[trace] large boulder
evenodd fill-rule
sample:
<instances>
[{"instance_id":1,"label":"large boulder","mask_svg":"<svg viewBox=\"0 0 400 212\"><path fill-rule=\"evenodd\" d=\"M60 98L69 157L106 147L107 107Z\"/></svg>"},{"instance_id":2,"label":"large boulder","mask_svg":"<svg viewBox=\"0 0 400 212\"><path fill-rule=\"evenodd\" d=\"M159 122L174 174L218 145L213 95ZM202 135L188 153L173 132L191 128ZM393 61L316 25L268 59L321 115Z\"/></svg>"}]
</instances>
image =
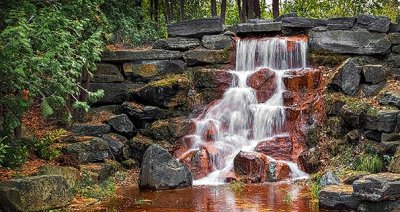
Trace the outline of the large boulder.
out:
<instances>
[{"instance_id":1,"label":"large boulder","mask_svg":"<svg viewBox=\"0 0 400 212\"><path fill-rule=\"evenodd\" d=\"M73 193L66 180L61 175L41 175L39 176L29 177L0 182L0 209L7 211L44 211L68 206L73 201Z\"/></svg>"},{"instance_id":2,"label":"large boulder","mask_svg":"<svg viewBox=\"0 0 400 212\"><path fill-rule=\"evenodd\" d=\"M319 196L319 205L323 208L334 209L338 210L339 209L356 209L360 203L360 199L352 195L353 189L351 185L330 185L325 187L320 191Z\"/></svg>"},{"instance_id":3,"label":"large boulder","mask_svg":"<svg viewBox=\"0 0 400 212\"><path fill-rule=\"evenodd\" d=\"M230 49L233 45L233 40L230 36L224 35L206 35L202 37L202 43L205 48L213 50Z\"/></svg>"},{"instance_id":4,"label":"large boulder","mask_svg":"<svg viewBox=\"0 0 400 212\"><path fill-rule=\"evenodd\" d=\"M339 90L348 95L352 95L352 96L356 95L359 90L361 79L361 75L362 67L357 64L354 59L347 59L342 65L338 67L337 72L337 73L334 77L331 83L331 85L336 86Z\"/></svg>"},{"instance_id":5,"label":"large boulder","mask_svg":"<svg viewBox=\"0 0 400 212\"><path fill-rule=\"evenodd\" d=\"M125 62L132 61L153 60L168 60L181 59L182 57L182 53L178 51L173 51L156 49L152 49L150 50L139 50L135 51L129 50L123 50L111 52L103 52L101 60L104 62Z\"/></svg>"},{"instance_id":6,"label":"large boulder","mask_svg":"<svg viewBox=\"0 0 400 212\"><path fill-rule=\"evenodd\" d=\"M155 41L155 43L153 45L153 49L158 49L177 50L183 50L183 51L196 48L197 47L201 44L199 39L195 38L175 37L172 38L162 39Z\"/></svg>"},{"instance_id":7,"label":"large boulder","mask_svg":"<svg viewBox=\"0 0 400 212\"><path fill-rule=\"evenodd\" d=\"M267 179L267 174L269 165L269 161L265 154L260 153L240 151L234 158L234 168L236 175L244 181L248 183L254 183L265 182Z\"/></svg>"},{"instance_id":8,"label":"large boulder","mask_svg":"<svg viewBox=\"0 0 400 212\"><path fill-rule=\"evenodd\" d=\"M365 28L371 31L377 32L381 32L386 33L389 29L390 24L390 20L388 17L382 16L375 16L367 14L359 14L357 17L357 26L363 28Z\"/></svg>"},{"instance_id":9,"label":"large boulder","mask_svg":"<svg viewBox=\"0 0 400 212\"><path fill-rule=\"evenodd\" d=\"M70 144L65 147L65 152L68 154L72 155L78 162L82 164L87 163L98 162L102 162L110 156L109 151L109 147L108 142L100 138L98 138L94 137L89 140Z\"/></svg>"},{"instance_id":10,"label":"large boulder","mask_svg":"<svg viewBox=\"0 0 400 212\"><path fill-rule=\"evenodd\" d=\"M63 177L69 186L71 188L75 188L75 187L78 183L80 179L80 173L78 169L73 167L60 166L48 165L43 165L45 166L41 166L39 169L38 175L59 175Z\"/></svg>"},{"instance_id":11,"label":"large boulder","mask_svg":"<svg viewBox=\"0 0 400 212\"><path fill-rule=\"evenodd\" d=\"M139 84L126 82L124 83L91 83L89 87L89 90L93 92L98 90L100 89L104 91L104 96L95 103L96 105L107 104L119 104L123 103L123 102L131 99L130 92L130 90L139 88L141 85Z\"/></svg>"},{"instance_id":12,"label":"large boulder","mask_svg":"<svg viewBox=\"0 0 400 212\"><path fill-rule=\"evenodd\" d=\"M92 80L91 78L91 82L104 83L109 83L122 82L124 81L124 77L123 76L116 65L104 63L99 63L97 64L96 65L96 72L95 70Z\"/></svg>"},{"instance_id":13,"label":"large boulder","mask_svg":"<svg viewBox=\"0 0 400 212\"><path fill-rule=\"evenodd\" d=\"M345 54L373 55L378 55L387 54L390 50L391 45L386 35L382 33L372 33L361 29L353 31L347 30L335 30L331 31L319 30L311 30L309 40L309 44L311 51Z\"/></svg>"},{"instance_id":14,"label":"large boulder","mask_svg":"<svg viewBox=\"0 0 400 212\"><path fill-rule=\"evenodd\" d=\"M231 52L227 50L218 50L198 49L193 49L195 50L190 50L184 53L184 58L188 66L200 65L209 64L226 64L230 62L230 56Z\"/></svg>"},{"instance_id":15,"label":"large boulder","mask_svg":"<svg viewBox=\"0 0 400 212\"><path fill-rule=\"evenodd\" d=\"M397 115L398 115L400 111L396 110L392 110L394 111L381 111L376 114L370 114L366 116L366 119L364 128L370 130L374 130L381 131L389 133L394 131L396 127L397 123Z\"/></svg>"},{"instance_id":16,"label":"large boulder","mask_svg":"<svg viewBox=\"0 0 400 212\"><path fill-rule=\"evenodd\" d=\"M157 120L164 119L171 115L171 111L154 106L149 105L145 105L133 102L124 102L122 105L124 113L127 114L132 121L135 125L136 127L140 127L141 128L145 127L149 124Z\"/></svg>"},{"instance_id":17,"label":"large boulder","mask_svg":"<svg viewBox=\"0 0 400 212\"><path fill-rule=\"evenodd\" d=\"M168 74L173 74L182 73L186 66L185 62L182 60L143 60L145 61L127 62L123 63L123 68L124 74L129 81L138 82L147 82L152 80L157 79Z\"/></svg>"},{"instance_id":18,"label":"large boulder","mask_svg":"<svg viewBox=\"0 0 400 212\"><path fill-rule=\"evenodd\" d=\"M191 20L183 21L167 25L168 31L168 35L171 37L202 37L203 35L216 34L223 32L223 24L222 20L218 17L210 17L212 18L207 18Z\"/></svg>"},{"instance_id":19,"label":"large boulder","mask_svg":"<svg viewBox=\"0 0 400 212\"><path fill-rule=\"evenodd\" d=\"M369 83L373 84L377 84L386 80L386 77L384 69L382 65L364 65L363 68L362 72L366 82Z\"/></svg>"},{"instance_id":20,"label":"large boulder","mask_svg":"<svg viewBox=\"0 0 400 212\"><path fill-rule=\"evenodd\" d=\"M136 134L137 133L137 129L136 128L130 120L126 114L120 114L122 115L117 115L107 120L107 124L109 124L110 125L112 130L120 134L130 137Z\"/></svg>"},{"instance_id":21,"label":"large boulder","mask_svg":"<svg viewBox=\"0 0 400 212\"><path fill-rule=\"evenodd\" d=\"M124 151L128 151L128 147L127 145L128 141L125 137L118 134L110 133L111 134L107 134L102 137L104 140L108 142L110 152L111 156L114 160L121 161L128 158L130 156Z\"/></svg>"},{"instance_id":22,"label":"large boulder","mask_svg":"<svg viewBox=\"0 0 400 212\"><path fill-rule=\"evenodd\" d=\"M78 135L85 136L96 136L100 137L105 134L109 133L111 131L111 127L107 124L75 124L71 127L71 131L76 134Z\"/></svg>"},{"instance_id":23,"label":"large boulder","mask_svg":"<svg viewBox=\"0 0 400 212\"><path fill-rule=\"evenodd\" d=\"M279 22L263 22L259 23L243 23L237 24L234 26L234 30L237 34L242 35L255 34L259 33L263 33L280 32L282 28L282 24Z\"/></svg>"},{"instance_id":24,"label":"large boulder","mask_svg":"<svg viewBox=\"0 0 400 212\"><path fill-rule=\"evenodd\" d=\"M332 30L347 30L353 28L356 19L353 17L338 17L336 18L331 18L327 19L327 29Z\"/></svg>"},{"instance_id":25,"label":"large boulder","mask_svg":"<svg viewBox=\"0 0 400 212\"><path fill-rule=\"evenodd\" d=\"M272 71L268 69L261 69L250 76L247 80L247 84L255 90L257 99L259 103L265 102L275 93L276 85L277 87L276 81L276 77L275 72Z\"/></svg>"},{"instance_id":26,"label":"large boulder","mask_svg":"<svg viewBox=\"0 0 400 212\"><path fill-rule=\"evenodd\" d=\"M180 163L175 159L172 156L168 151L157 145L151 145L147 150L144 155L141 167L139 179L139 188L146 190L162 190L180 188L188 187L192 186L192 175L188 167Z\"/></svg>"},{"instance_id":27,"label":"large boulder","mask_svg":"<svg viewBox=\"0 0 400 212\"><path fill-rule=\"evenodd\" d=\"M377 202L377 201L392 200L396 200L400 199L400 174L388 173L379 173L365 176L360 179L353 182L353 194L359 197L363 200Z\"/></svg>"},{"instance_id":28,"label":"large boulder","mask_svg":"<svg viewBox=\"0 0 400 212\"><path fill-rule=\"evenodd\" d=\"M255 151L263 153L278 160L292 160L292 155L293 145L291 141L290 137L275 137L273 138L259 142L255 148Z\"/></svg>"}]
</instances>

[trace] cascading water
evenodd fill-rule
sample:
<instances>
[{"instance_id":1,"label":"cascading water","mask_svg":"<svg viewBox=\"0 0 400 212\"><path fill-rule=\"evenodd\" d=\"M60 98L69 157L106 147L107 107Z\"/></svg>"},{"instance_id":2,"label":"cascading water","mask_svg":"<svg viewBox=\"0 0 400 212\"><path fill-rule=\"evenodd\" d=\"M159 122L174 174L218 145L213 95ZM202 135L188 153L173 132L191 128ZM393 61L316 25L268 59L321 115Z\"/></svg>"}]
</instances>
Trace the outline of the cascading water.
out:
<instances>
[{"instance_id":1,"label":"cascading water","mask_svg":"<svg viewBox=\"0 0 400 212\"><path fill-rule=\"evenodd\" d=\"M216 184L225 182L224 176L233 169L234 159L237 154L241 151L253 151L259 142L264 141L272 137L281 136L288 136L288 132L284 132L283 128L285 121L285 111L283 94L285 90L285 86L283 80L285 73L289 70L306 69L306 59L307 43L305 39L282 38L266 38L264 39L243 39L237 41L236 58L236 69L229 72L234 76L232 85L224 94L222 99L208 108L199 118L195 119L196 127L195 135L191 135L193 142L190 148L186 153L198 150L205 145L214 150L209 155L212 164L211 171L206 177L195 181L195 184ZM253 74L262 69L269 69L275 76L275 89L271 96L264 102L259 102L255 89L248 85L248 80ZM288 161L281 161L288 165L290 169L292 178L299 178L306 177L307 174L301 171L294 162ZM276 161L275 159L268 156L269 161ZM210 128L214 133L210 135Z\"/></svg>"}]
</instances>

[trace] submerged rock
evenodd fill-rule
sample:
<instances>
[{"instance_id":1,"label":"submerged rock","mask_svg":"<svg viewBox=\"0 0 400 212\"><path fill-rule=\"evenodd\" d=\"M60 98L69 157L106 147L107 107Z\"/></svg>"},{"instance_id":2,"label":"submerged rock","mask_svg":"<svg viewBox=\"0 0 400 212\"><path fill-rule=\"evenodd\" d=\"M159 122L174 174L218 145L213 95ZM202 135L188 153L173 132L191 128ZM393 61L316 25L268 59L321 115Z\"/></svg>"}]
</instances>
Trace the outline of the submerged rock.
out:
<instances>
[{"instance_id":1,"label":"submerged rock","mask_svg":"<svg viewBox=\"0 0 400 212\"><path fill-rule=\"evenodd\" d=\"M45 211L45 210L61 208L69 205L73 199L73 193L66 180L61 175L39 175L41 176L36 176L19 179L12 179L14 180L0 182L0 209L7 211Z\"/></svg>"},{"instance_id":2,"label":"submerged rock","mask_svg":"<svg viewBox=\"0 0 400 212\"><path fill-rule=\"evenodd\" d=\"M360 203L360 199L356 197L351 193L353 193L353 189L351 185L328 185L321 190L319 194L319 204L322 208L337 209L335 210L346 209L356 209Z\"/></svg>"},{"instance_id":3,"label":"submerged rock","mask_svg":"<svg viewBox=\"0 0 400 212\"><path fill-rule=\"evenodd\" d=\"M379 173L365 176L360 179L355 181L353 184L354 195L359 197L363 200L377 202L377 201L392 200L396 200L400 199L400 174L388 173Z\"/></svg>"},{"instance_id":4,"label":"submerged rock","mask_svg":"<svg viewBox=\"0 0 400 212\"><path fill-rule=\"evenodd\" d=\"M162 190L179 188L188 187L192 186L192 175L189 170L187 166L183 165L173 158L171 154L166 150L157 145L151 145L147 150L144 156L143 161L141 167L139 179L139 188L146 190Z\"/></svg>"}]
</instances>

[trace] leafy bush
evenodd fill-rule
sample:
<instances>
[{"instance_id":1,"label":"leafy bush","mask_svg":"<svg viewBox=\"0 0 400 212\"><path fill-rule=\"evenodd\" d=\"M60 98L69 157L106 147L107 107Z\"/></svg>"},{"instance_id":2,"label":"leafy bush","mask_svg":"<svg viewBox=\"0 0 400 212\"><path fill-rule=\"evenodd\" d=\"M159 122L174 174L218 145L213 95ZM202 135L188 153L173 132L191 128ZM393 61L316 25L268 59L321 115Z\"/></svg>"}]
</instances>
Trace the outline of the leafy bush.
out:
<instances>
[{"instance_id":1,"label":"leafy bush","mask_svg":"<svg viewBox=\"0 0 400 212\"><path fill-rule=\"evenodd\" d=\"M7 137L4 137L0 139L0 167L1 165L2 164L4 159L6 156L8 146L7 145L2 143Z\"/></svg>"},{"instance_id":2,"label":"leafy bush","mask_svg":"<svg viewBox=\"0 0 400 212\"><path fill-rule=\"evenodd\" d=\"M376 173L381 172L383 171L385 167L383 158L376 154L368 153L363 153L357 157L355 164L355 169L359 171L366 171L372 173Z\"/></svg>"},{"instance_id":3,"label":"leafy bush","mask_svg":"<svg viewBox=\"0 0 400 212\"><path fill-rule=\"evenodd\" d=\"M43 159L47 160L51 160L57 158L61 155L61 151L59 149L52 147L52 145L55 141L59 139L64 135L66 131L62 129L58 129L56 130L50 131L47 135L42 138L38 139L37 138L33 140L35 150L38 156Z\"/></svg>"},{"instance_id":4,"label":"leafy bush","mask_svg":"<svg viewBox=\"0 0 400 212\"><path fill-rule=\"evenodd\" d=\"M17 141L8 138L5 138L0 145L6 148L0 148L3 153L3 157L1 162L0 163L1 166L6 167L13 168L17 168L24 164L27 160L29 155L29 147L26 143L26 141L19 140Z\"/></svg>"}]
</instances>

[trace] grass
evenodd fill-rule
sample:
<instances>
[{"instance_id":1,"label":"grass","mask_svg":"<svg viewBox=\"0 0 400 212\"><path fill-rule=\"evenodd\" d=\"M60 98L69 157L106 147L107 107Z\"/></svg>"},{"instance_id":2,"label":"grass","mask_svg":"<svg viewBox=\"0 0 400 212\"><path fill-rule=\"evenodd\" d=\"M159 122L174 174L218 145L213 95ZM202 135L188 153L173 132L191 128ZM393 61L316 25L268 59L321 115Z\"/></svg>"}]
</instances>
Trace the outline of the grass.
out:
<instances>
[{"instance_id":1,"label":"grass","mask_svg":"<svg viewBox=\"0 0 400 212\"><path fill-rule=\"evenodd\" d=\"M134 200L134 204L139 205L151 204L151 200L140 198Z\"/></svg>"},{"instance_id":2,"label":"grass","mask_svg":"<svg viewBox=\"0 0 400 212\"><path fill-rule=\"evenodd\" d=\"M230 190L235 193L239 193L243 192L244 188L245 188L245 184L242 179L239 179L235 181L230 183Z\"/></svg>"},{"instance_id":3,"label":"grass","mask_svg":"<svg viewBox=\"0 0 400 212\"><path fill-rule=\"evenodd\" d=\"M318 202L319 200L319 193L321 188L319 184L319 182L316 182L314 181L310 183L310 189L312 202Z\"/></svg>"},{"instance_id":4,"label":"grass","mask_svg":"<svg viewBox=\"0 0 400 212\"><path fill-rule=\"evenodd\" d=\"M82 174L82 178L75 190L81 197L100 199L104 199L109 197L115 194L116 190L116 185L114 177L110 177L102 182L99 183L94 180L91 178L89 173L84 173Z\"/></svg>"},{"instance_id":5,"label":"grass","mask_svg":"<svg viewBox=\"0 0 400 212\"><path fill-rule=\"evenodd\" d=\"M359 155L357 159L356 158L355 168L356 170L361 171L366 171L371 173L375 173L382 172L384 169L385 168L384 163L384 159L378 155L376 154L366 153L362 153L364 154Z\"/></svg>"}]
</instances>

